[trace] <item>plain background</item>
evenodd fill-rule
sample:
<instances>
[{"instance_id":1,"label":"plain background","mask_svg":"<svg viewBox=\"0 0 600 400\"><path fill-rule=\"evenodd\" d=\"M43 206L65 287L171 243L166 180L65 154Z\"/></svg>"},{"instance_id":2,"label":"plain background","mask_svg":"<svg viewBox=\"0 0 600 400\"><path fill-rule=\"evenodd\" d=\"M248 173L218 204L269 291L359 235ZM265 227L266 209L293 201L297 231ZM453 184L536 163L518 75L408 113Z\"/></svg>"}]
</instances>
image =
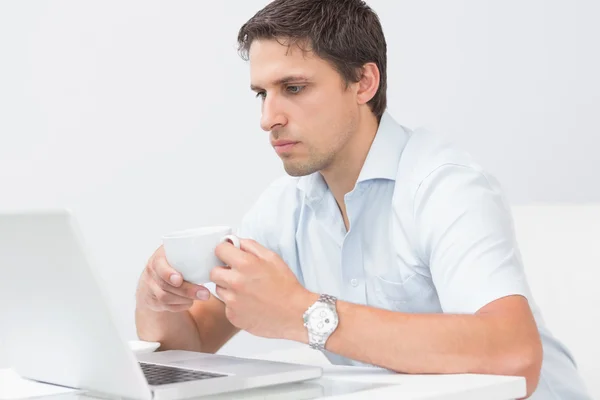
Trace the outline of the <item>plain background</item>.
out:
<instances>
[{"instance_id":1,"label":"plain background","mask_svg":"<svg viewBox=\"0 0 600 400\"><path fill-rule=\"evenodd\" d=\"M249 89L248 65L236 53L237 30L267 1L118 1L84 2L74 1L40 2L5 1L0 4L0 209L70 207L78 218L96 268L109 291L118 327L128 339L136 338L133 317L137 279L164 232L203 225L226 224L236 227L246 210L271 181L285 173L259 126L260 104ZM546 202L579 203L600 201L599 122L596 117L600 104L599 2L593 1L522 0L492 1L400 1L374 0L368 2L380 16L388 44L389 111L402 124L412 129L423 125L460 143L501 181L512 204ZM242 355L292 345L286 342L261 339L242 333L232 340L222 351ZM590 270L590 279L598 279L598 269Z\"/></svg>"}]
</instances>

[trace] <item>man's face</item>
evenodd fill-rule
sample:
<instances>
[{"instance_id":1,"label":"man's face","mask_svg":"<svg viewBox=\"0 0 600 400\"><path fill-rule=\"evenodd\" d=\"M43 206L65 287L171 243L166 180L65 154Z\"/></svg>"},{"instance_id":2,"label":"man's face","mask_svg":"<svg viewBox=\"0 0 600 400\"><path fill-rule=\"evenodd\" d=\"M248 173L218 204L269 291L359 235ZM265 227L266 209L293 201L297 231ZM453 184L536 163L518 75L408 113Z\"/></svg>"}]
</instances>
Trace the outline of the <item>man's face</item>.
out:
<instances>
[{"instance_id":1,"label":"man's face","mask_svg":"<svg viewBox=\"0 0 600 400\"><path fill-rule=\"evenodd\" d=\"M291 176L302 176L327 169L333 162L353 136L356 129L359 108L356 101L356 92L347 87L339 73L328 63L311 52L304 52L296 46L283 45L274 40L256 40L252 43L249 53L252 88L262 100L261 128L270 133L271 143L284 164L285 171Z\"/></svg>"}]
</instances>

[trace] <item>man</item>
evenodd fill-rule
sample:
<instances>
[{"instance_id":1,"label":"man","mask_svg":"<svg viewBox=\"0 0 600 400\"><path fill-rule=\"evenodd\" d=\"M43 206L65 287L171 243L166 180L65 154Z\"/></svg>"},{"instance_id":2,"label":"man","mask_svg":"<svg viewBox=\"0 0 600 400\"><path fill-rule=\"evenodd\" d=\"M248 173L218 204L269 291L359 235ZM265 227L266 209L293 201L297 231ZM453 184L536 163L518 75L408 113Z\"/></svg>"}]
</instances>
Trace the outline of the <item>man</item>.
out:
<instances>
[{"instance_id":1,"label":"man","mask_svg":"<svg viewBox=\"0 0 600 400\"><path fill-rule=\"evenodd\" d=\"M216 255L231 268L215 267L211 274L219 301L206 288L182 281L181 275L167 264L162 247L152 256L140 280L137 295L136 323L140 339L162 342L161 348L215 352L241 329L259 336L295 340L321 350L335 363L374 365L405 373L480 373L525 376L528 396L538 399L588 399L570 353L549 333L532 298L515 241L510 210L497 183L467 155L426 132L407 130L386 113L386 43L377 15L360 0L276 0L242 26L238 38L242 55L249 58L252 88L263 103L261 123L289 175L271 185L245 217L240 230L241 250L227 243L216 248Z\"/></svg>"}]
</instances>

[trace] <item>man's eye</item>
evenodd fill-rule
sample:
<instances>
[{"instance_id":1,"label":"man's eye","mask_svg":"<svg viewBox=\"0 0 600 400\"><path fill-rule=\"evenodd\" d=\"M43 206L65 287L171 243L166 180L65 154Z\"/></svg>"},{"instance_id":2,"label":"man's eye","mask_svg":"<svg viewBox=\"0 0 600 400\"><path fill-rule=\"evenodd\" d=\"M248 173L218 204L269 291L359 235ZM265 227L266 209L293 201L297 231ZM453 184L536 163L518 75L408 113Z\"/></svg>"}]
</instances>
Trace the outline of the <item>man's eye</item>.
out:
<instances>
[{"instance_id":1,"label":"man's eye","mask_svg":"<svg viewBox=\"0 0 600 400\"><path fill-rule=\"evenodd\" d=\"M304 88L304 86L287 86L286 89L289 93L293 94L297 94L301 92Z\"/></svg>"},{"instance_id":2,"label":"man's eye","mask_svg":"<svg viewBox=\"0 0 600 400\"><path fill-rule=\"evenodd\" d=\"M264 100L264 99L266 96L266 92L262 91L256 93L256 98L260 98Z\"/></svg>"}]
</instances>

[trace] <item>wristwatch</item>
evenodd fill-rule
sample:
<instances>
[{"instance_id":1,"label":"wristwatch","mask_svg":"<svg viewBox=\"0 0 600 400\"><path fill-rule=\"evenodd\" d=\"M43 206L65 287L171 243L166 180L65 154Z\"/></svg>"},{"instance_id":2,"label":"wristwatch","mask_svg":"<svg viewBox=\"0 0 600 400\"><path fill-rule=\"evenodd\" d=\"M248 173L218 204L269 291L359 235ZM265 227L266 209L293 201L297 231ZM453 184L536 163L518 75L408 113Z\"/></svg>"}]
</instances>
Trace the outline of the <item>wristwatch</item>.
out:
<instances>
[{"instance_id":1,"label":"wristwatch","mask_svg":"<svg viewBox=\"0 0 600 400\"><path fill-rule=\"evenodd\" d=\"M330 335L334 332L338 325L338 316L336 308L336 297L325 294L321 294L318 300L307 309L303 315L304 324L308 332L309 346L314 349L324 351L326 343Z\"/></svg>"}]
</instances>

